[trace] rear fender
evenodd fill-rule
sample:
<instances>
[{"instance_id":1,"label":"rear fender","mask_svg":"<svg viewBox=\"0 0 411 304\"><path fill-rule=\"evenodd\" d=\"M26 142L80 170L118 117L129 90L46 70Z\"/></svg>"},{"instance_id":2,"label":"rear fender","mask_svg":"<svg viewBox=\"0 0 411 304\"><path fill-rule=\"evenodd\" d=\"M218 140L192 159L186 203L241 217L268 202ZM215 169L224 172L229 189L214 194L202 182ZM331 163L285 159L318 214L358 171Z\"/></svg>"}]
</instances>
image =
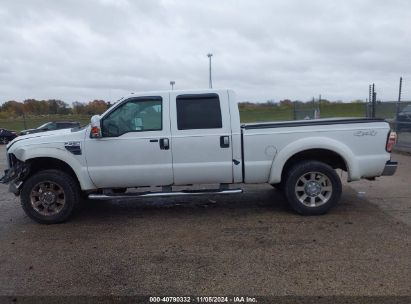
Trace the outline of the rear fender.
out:
<instances>
[{"instance_id":1,"label":"rear fender","mask_svg":"<svg viewBox=\"0 0 411 304\"><path fill-rule=\"evenodd\" d=\"M344 159L348 173L348 180L355 180L360 178L359 167L350 148L344 144L333 139L321 137L311 137L307 138L301 139L291 143L278 152L273 160L268 183L273 184L281 182L282 173L285 165L288 160L297 153L312 149L322 149L329 150L338 154Z\"/></svg>"}]
</instances>

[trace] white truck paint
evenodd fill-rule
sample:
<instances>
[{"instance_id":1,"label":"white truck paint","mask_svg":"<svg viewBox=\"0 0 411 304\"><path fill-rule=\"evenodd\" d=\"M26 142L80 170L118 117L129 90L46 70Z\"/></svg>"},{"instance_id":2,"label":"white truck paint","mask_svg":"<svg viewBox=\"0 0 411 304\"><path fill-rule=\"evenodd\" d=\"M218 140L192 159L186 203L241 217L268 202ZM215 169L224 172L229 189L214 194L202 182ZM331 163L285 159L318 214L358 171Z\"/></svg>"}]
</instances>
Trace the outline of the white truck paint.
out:
<instances>
[{"instance_id":1,"label":"white truck paint","mask_svg":"<svg viewBox=\"0 0 411 304\"><path fill-rule=\"evenodd\" d=\"M317 120L248 124L241 125L235 93L230 90L180 91L152 92L134 94L122 99L99 117L93 117L93 123L81 129L63 130L20 136L7 145L9 168L2 181L10 184L11 191L18 195L25 192L24 187L33 176L46 169L60 170L72 178L78 185L79 191L89 194L104 193L111 197L112 190L127 188L154 186L166 187L199 184L221 184L219 192L228 184L247 183L269 183L281 188L286 187L286 196L290 201L293 191L302 198L309 192L308 204L315 191L336 186L332 176L323 172L317 166L318 173L306 185L303 177L304 192L298 192L296 183L290 191L290 174L297 170L298 164L305 164L309 167L308 161L321 162L331 168L340 168L347 171L349 181L394 174L397 164L391 161L390 153L386 150L390 128L386 121L375 119L321 119ZM311 209L297 210L301 213L322 213L326 209L314 212L318 206L311 202ZM332 200L335 192L321 192L320 197L329 196L327 202ZM40 199L33 195L26 200L34 204L41 204ZM47 216L36 219L35 213L29 216L41 222L47 222ZM58 194L49 189L48 198ZM160 194L171 195L170 191L163 190ZM389 141L396 141L393 134ZM39 189L43 196L47 191Z\"/></svg>"}]
</instances>

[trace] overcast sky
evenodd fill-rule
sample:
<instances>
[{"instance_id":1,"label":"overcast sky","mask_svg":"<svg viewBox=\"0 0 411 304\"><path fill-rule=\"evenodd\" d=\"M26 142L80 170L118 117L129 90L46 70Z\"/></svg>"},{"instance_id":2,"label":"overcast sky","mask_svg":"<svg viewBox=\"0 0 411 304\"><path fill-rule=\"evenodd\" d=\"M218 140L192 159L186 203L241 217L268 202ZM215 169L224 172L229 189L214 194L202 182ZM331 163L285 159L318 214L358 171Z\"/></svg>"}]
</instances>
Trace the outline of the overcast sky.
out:
<instances>
[{"instance_id":1,"label":"overcast sky","mask_svg":"<svg viewBox=\"0 0 411 304\"><path fill-rule=\"evenodd\" d=\"M0 102L33 98L42 99L57 98L69 102L97 99L114 100L130 92L170 89L169 80L174 80L178 89L208 88L208 52L213 52L213 87L235 89L241 101L265 101L269 99L280 100L285 98L307 100L319 94L328 99L341 100L365 99L368 95L368 84L375 81L379 98L396 100L399 76L404 76L404 98L411 100L411 1L361 0L332 1L328 0L239 1L171 0L29 0L0 0Z\"/></svg>"}]
</instances>

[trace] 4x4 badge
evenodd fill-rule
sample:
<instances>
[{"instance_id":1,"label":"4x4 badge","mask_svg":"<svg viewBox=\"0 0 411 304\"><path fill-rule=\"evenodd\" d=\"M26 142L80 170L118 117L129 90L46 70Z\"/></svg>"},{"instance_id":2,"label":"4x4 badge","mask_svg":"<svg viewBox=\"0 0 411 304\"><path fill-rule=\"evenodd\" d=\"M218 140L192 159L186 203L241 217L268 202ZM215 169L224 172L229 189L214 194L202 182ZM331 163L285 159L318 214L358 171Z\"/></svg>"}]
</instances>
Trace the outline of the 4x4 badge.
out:
<instances>
[{"instance_id":1,"label":"4x4 badge","mask_svg":"<svg viewBox=\"0 0 411 304\"><path fill-rule=\"evenodd\" d=\"M354 133L354 136L375 136L377 133L377 131L373 130L359 130Z\"/></svg>"}]
</instances>

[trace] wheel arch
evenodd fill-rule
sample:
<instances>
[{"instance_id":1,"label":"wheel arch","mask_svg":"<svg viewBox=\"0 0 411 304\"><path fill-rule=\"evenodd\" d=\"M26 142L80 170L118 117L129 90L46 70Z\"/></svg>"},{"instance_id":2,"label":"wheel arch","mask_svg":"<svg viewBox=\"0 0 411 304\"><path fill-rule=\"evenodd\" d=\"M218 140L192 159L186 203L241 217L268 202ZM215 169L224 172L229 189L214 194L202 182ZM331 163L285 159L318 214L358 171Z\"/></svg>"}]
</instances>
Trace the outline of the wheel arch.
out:
<instances>
[{"instance_id":1,"label":"wheel arch","mask_svg":"<svg viewBox=\"0 0 411 304\"><path fill-rule=\"evenodd\" d=\"M327 138L315 137L310 137L294 142L282 149L276 156L273 161L269 178L269 183L272 184L281 182L288 169L290 168L296 163L303 160L316 160L326 163L334 168L340 168L347 172L349 181L354 176L358 175L358 166L355 162L354 156L350 148L344 144L335 140Z\"/></svg>"},{"instance_id":2,"label":"wheel arch","mask_svg":"<svg viewBox=\"0 0 411 304\"><path fill-rule=\"evenodd\" d=\"M30 171L27 177L29 177L40 171L51 169L60 170L70 175L77 182L79 186L81 186L79 178L73 168L69 164L62 160L57 158L51 157L35 157L26 160L25 162L30 165Z\"/></svg>"},{"instance_id":3,"label":"wheel arch","mask_svg":"<svg viewBox=\"0 0 411 304\"><path fill-rule=\"evenodd\" d=\"M83 157L81 156L74 156L69 152L59 148L49 147L32 147L28 146L28 147L21 148L11 152L17 159L26 163L30 164L31 168L30 169L29 175L40 170L49 169L62 169L75 178L77 182L82 190L91 190L96 188L88 174L87 166Z\"/></svg>"}]
</instances>

